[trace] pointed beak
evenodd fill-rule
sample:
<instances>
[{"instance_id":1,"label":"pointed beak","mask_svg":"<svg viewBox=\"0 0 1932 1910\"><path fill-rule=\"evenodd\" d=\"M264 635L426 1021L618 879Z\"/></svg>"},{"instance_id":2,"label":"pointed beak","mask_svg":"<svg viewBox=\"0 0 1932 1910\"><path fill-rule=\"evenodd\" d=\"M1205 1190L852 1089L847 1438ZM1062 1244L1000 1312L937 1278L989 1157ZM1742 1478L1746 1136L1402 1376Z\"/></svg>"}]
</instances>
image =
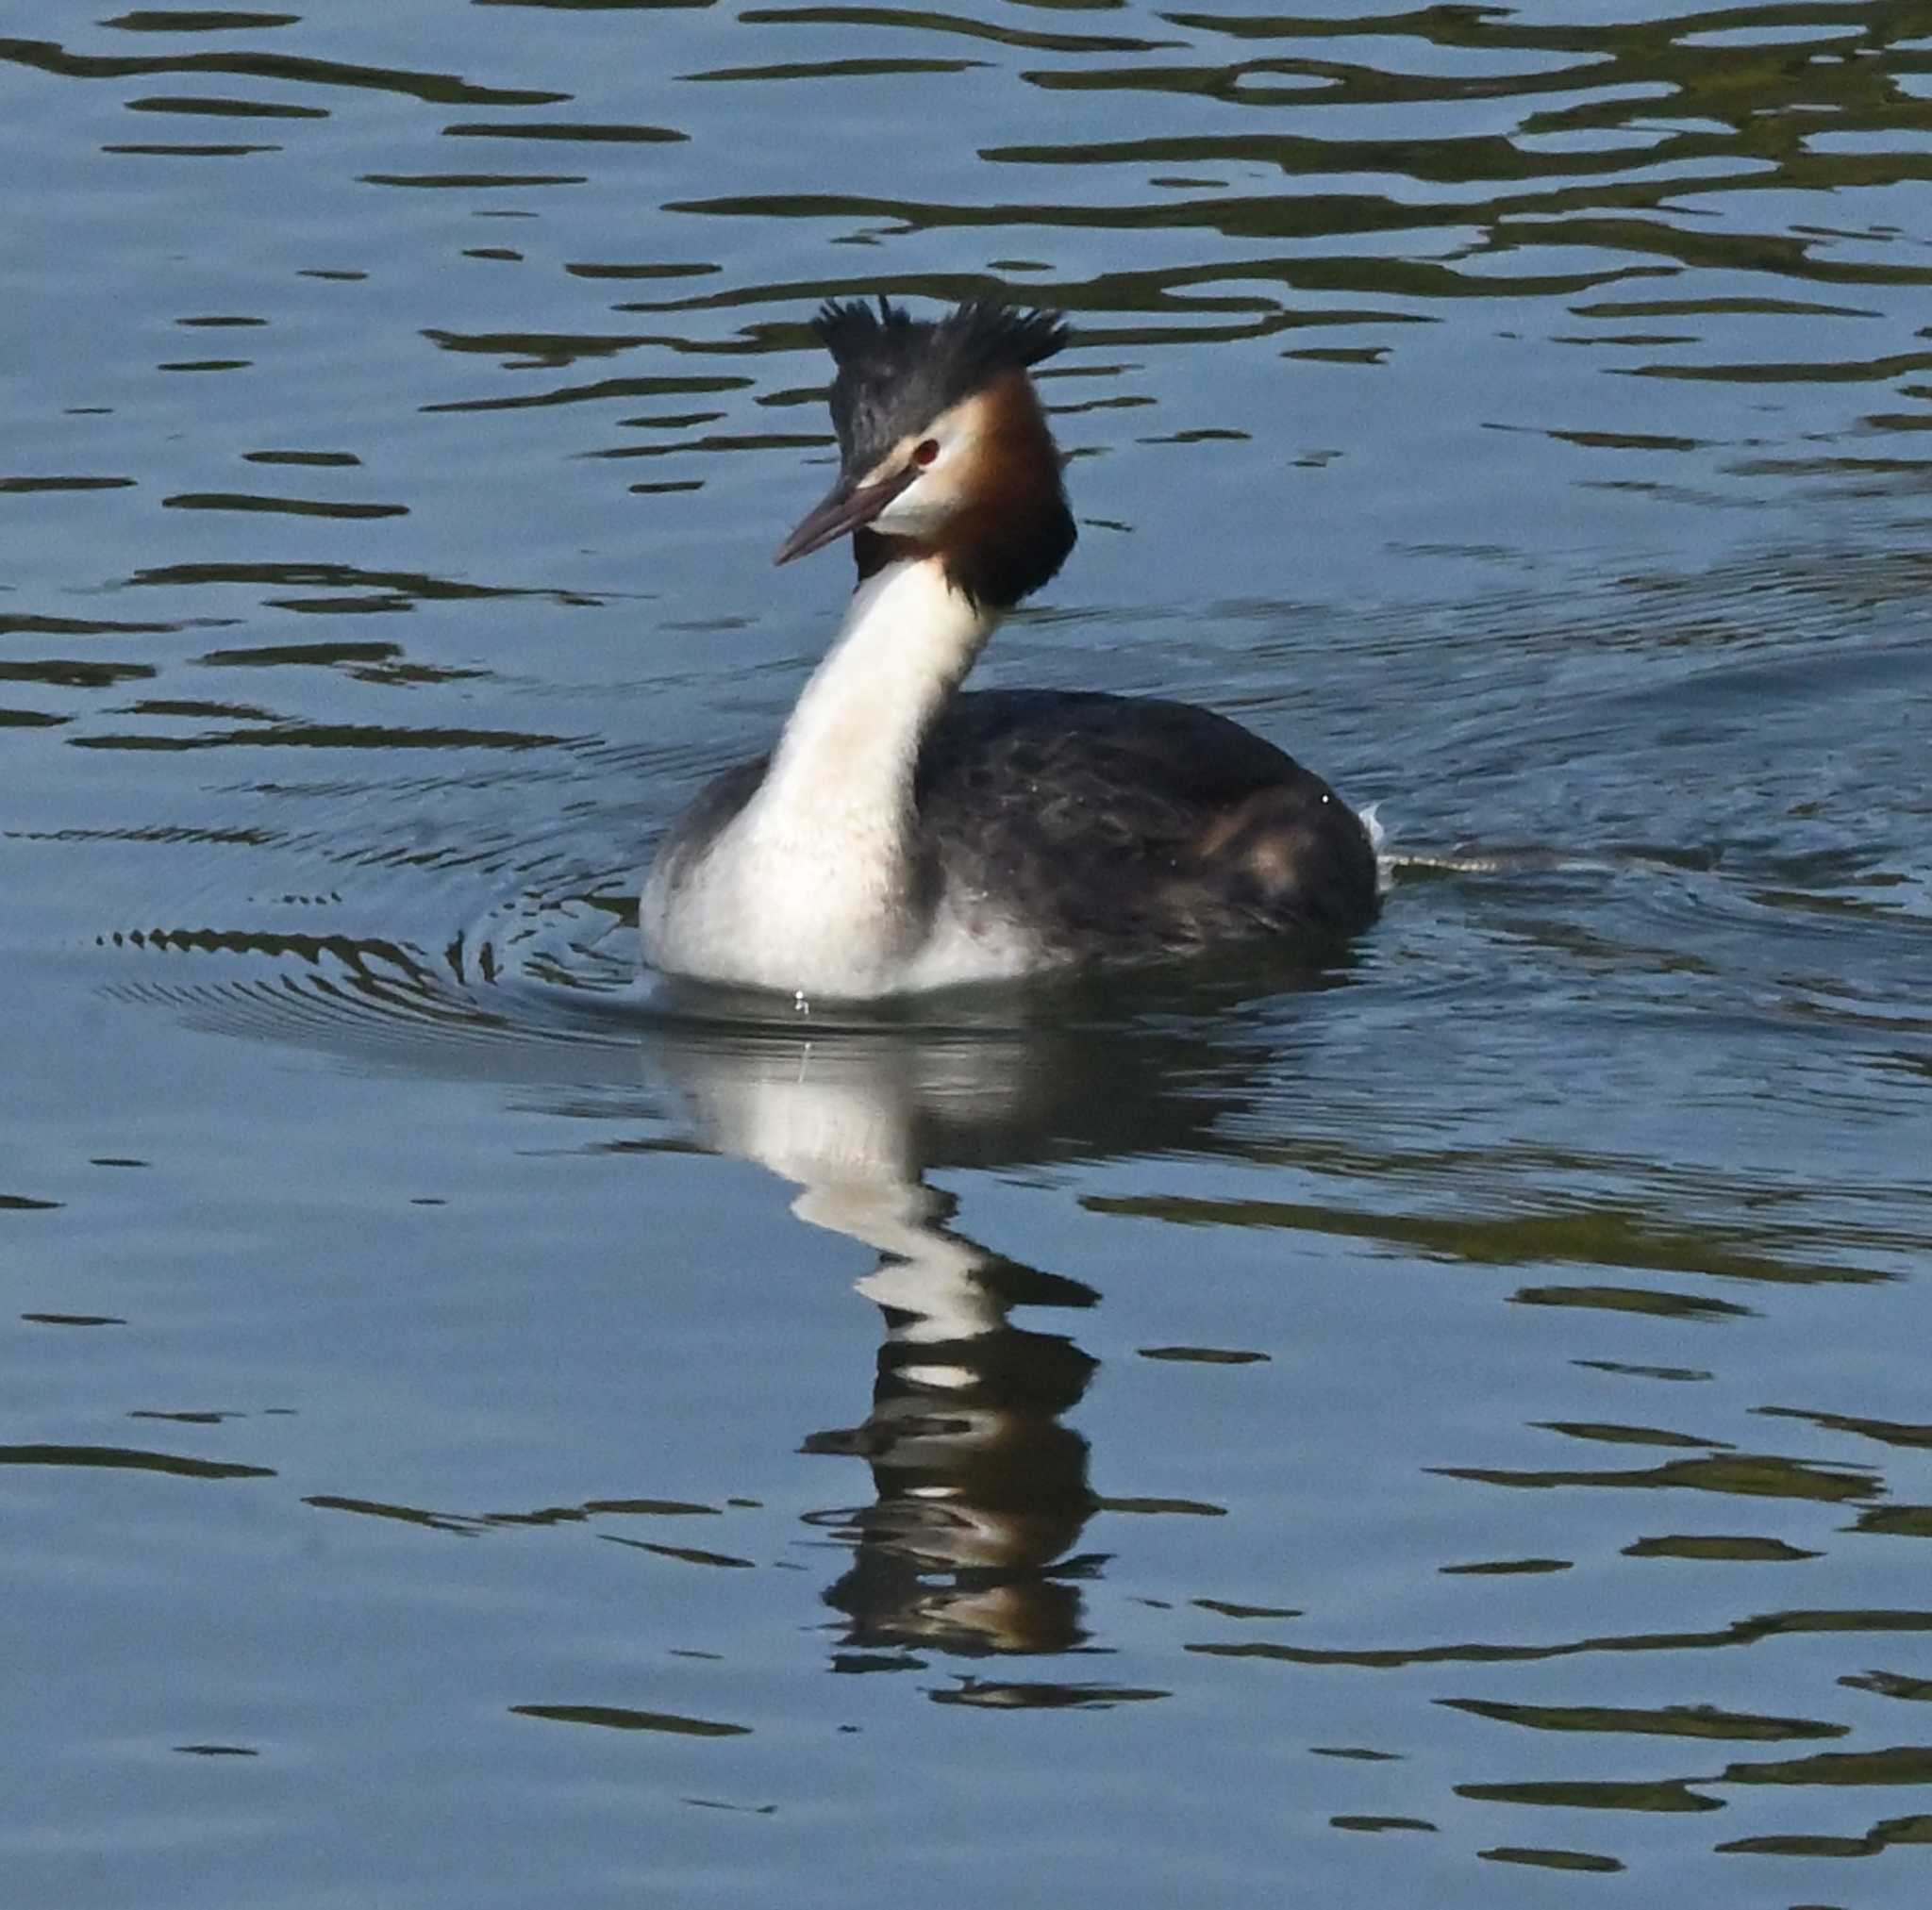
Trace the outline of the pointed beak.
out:
<instances>
[{"instance_id":1,"label":"pointed beak","mask_svg":"<svg viewBox=\"0 0 1932 1910\"><path fill-rule=\"evenodd\" d=\"M901 472L872 485L856 485L842 475L822 501L797 525L776 552L774 561L777 566L818 550L847 534L873 522L919 474L918 468L910 463Z\"/></svg>"}]
</instances>

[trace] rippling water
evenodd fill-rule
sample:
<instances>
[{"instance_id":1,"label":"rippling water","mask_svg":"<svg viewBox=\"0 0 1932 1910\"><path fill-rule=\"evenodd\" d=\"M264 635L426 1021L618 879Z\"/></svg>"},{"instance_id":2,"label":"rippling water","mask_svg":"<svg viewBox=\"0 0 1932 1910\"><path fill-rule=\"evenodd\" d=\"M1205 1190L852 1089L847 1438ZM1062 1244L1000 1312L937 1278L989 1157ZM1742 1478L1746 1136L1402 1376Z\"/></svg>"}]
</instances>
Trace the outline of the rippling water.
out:
<instances>
[{"instance_id":1,"label":"rippling water","mask_svg":"<svg viewBox=\"0 0 1932 1910\"><path fill-rule=\"evenodd\" d=\"M1920 1904L1932 1827L1926 1243L1932 1233L1932 7L1821 1L1697 12L1644 0L1387 12L552 4L93 12L52 0L0 12L10 181L0 477L0 997L9 1092L0 1109L0 1493L8 1526L0 1855L17 1901L80 1906L930 1902L1568 1903L1622 1870L1655 1902ZM1079 338L1044 378L1083 534L1070 568L993 645L984 680L1160 691L1236 712L1380 812L1400 867L1383 922L1322 987L1249 963L852 1018L654 993L635 974L633 889L653 837L708 774L767 739L840 608L843 559L769 569L831 453L809 311L828 292L943 298L997 289L1069 311Z\"/></svg>"}]
</instances>

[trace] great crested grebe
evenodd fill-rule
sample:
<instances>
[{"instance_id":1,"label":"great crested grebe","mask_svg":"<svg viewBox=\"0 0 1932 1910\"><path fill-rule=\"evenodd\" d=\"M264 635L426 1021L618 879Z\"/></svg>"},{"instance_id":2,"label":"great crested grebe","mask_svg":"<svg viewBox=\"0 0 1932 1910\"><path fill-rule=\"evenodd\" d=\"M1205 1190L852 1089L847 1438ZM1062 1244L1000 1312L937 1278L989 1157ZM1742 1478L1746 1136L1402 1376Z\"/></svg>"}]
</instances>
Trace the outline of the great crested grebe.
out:
<instances>
[{"instance_id":1,"label":"great crested grebe","mask_svg":"<svg viewBox=\"0 0 1932 1910\"><path fill-rule=\"evenodd\" d=\"M815 327L838 366L829 400L841 455L838 480L775 553L780 565L851 534L860 580L836 641L804 688L772 755L724 772L686 810L660 847L642 890L641 926L645 956L664 972L818 998L866 999L1100 962L1146 961L1246 938L1284 938L1314 955L1371 923L1378 910L1376 855L1364 822L1318 777L1239 723L1192 705L1094 692L958 689L1002 616L1057 574L1076 540L1058 452L1027 372L1068 340L1062 318L974 300L929 323L880 300L824 305Z\"/></svg>"}]
</instances>

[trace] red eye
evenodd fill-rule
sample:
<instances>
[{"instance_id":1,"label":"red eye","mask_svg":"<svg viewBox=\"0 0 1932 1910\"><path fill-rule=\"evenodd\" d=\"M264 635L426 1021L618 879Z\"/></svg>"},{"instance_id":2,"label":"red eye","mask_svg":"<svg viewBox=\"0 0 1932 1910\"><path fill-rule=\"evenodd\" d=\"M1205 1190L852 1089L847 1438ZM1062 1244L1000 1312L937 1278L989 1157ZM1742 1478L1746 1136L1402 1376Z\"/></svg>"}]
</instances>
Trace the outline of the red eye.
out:
<instances>
[{"instance_id":1,"label":"red eye","mask_svg":"<svg viewBox=\"0 0 1932 1910\"><path fill-rule=\"evenodd\" d=\"M917 445L912 454L913 462L922 467L930 466L939 457L941 448L937 440L927 438Z\"/></svg>"}]
</instances>

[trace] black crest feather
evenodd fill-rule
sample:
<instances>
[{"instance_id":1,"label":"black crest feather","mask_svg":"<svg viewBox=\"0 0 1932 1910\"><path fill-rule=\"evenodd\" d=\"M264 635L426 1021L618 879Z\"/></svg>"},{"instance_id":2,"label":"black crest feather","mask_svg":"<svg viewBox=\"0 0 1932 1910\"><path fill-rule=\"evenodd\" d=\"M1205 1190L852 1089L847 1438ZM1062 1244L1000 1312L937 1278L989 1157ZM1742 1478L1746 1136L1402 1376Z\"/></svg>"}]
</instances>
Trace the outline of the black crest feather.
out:
<instances>
[{"instance_id":1,"label":"black crest feather","mask_svg":"<svg viewBox=\"0 0 1932 1910\"><path fill-rule=\"evenodd\" d=\"M946 410L1005 372L1028 369L1063 348L1070 337L1060 313L1019 308L985 299L970 299L937 320L917 319L880 295L876 307L863 301L826 301L816 317L815 329L838 366L829 402L845 473L854 476L868 469L898 440L920 431Z\"/></svg>"}]
</instances>

